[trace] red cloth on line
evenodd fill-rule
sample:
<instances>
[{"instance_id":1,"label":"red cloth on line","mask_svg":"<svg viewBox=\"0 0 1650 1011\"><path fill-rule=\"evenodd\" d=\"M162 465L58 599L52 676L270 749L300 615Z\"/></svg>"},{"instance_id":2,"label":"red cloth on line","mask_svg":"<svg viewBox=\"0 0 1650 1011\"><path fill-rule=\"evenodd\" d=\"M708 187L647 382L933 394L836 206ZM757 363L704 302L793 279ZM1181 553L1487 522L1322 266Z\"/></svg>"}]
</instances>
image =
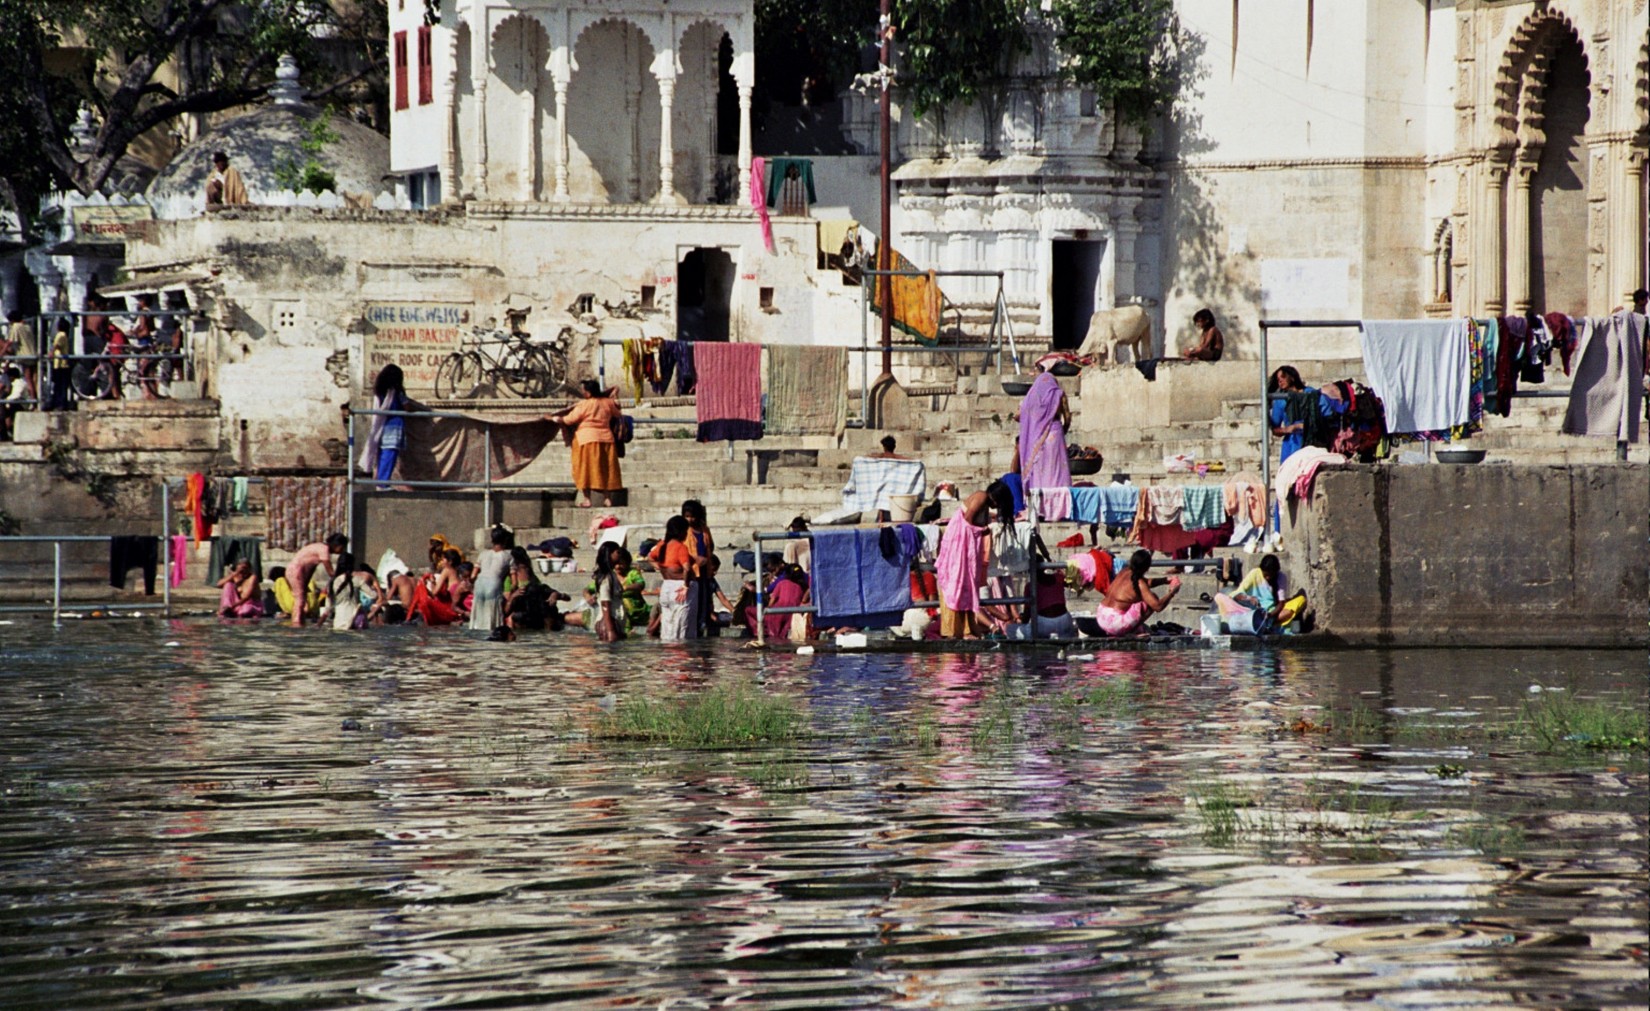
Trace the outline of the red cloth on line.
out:
<instances>
[{"instance_id":1,"label":"red cloth on line","mask_svg":"<svg viewBox=\"0 0 1650 1011\"><path fill-rule=\"evenodd\" d=\"M762 435L762 397L761 345L748 343L695 342L694 358L697 375L695 402L698 427L697 439L701 442L761 439Z\"/></svg>"},{"instance_id":2,"label":"red cloth on line","mask_svg":"<svg viewBox=\"0 0 1650 1011\"><path fill-rule=\"evenodd\" d=\"M1112 578L1114 563L1113 556L1108 552L1099 548L1093 548L1090 553L1095 562L1095 574L1093 582L1094 588L1101 593L1107 592Z\"/></svg>"}]
</instances>

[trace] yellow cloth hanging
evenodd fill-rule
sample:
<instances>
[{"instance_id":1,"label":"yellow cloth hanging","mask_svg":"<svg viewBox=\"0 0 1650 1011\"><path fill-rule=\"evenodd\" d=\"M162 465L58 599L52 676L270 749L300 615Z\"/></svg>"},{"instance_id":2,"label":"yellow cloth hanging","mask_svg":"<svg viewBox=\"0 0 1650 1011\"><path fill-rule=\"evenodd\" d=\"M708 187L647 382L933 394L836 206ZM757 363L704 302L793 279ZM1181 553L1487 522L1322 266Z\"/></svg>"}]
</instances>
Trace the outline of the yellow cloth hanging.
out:
<instances>
[{"instance_id":1,"label":"yellow cloth hanging","mask_svg":"<svg viewBox=\"0 0 1650 1011\"><path fill-rule=\"evenodd\" d=\"M883 302L882 285L891 281L892 325L928 344L937 343L943 300L934 272L930 270L921 276L897 276L890 278L879 276L873 309L880 313ZM906 258L896 250L892 252L890 270L909 271L918 269Z\"/></svg>"}]
</instances>

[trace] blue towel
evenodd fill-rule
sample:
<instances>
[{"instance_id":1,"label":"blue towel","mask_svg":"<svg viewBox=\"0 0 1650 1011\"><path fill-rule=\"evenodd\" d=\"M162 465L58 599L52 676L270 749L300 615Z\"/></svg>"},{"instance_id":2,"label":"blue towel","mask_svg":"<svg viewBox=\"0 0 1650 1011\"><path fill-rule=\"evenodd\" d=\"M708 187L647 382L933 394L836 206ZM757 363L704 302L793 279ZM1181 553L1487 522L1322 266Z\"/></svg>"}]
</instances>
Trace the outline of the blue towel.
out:
<instances>
[{"instance_id":1,"label":"blue towel","mask_svg":"<svg viewBox=\"0 0 1650 1011\"><path fill-rule=\"evenodd\" d=\"M1013 507L1016 514L1023 513L1026 509L1023 482L1020 474L1010 473L1002 476L1001 480L1010 490L1013 501Z\"/></svg>"},{"instance_id":2,"label":"blue towel","mask_svg":"<svg viewBox=\"0 0 1650 1011\"><path fill-rule=\"evenodd\" d=\"M1221 526L1226 520L1223 490L1221 485L1184 485L1184 503L1181 522L1182 528L1189 532Z\"/></svg>"},{"instance_id":3,"label":"blue towel","mask_svg":"<svg viewBox=\"0 0 1650 1011\"><path fill-rule=\"evenodd\" d=\"M1099 522L1101 497L1101 491L1098 487L1087 486L1071 488L1072 504L1071 520L1078 523L1095 524Z\"/></svg>"},{"instance_id":4,"label":"blue towel","mask_svg":"<svg viewBox=\"0 0 1650 1011\"><path fill-rule=\"evenodd\" d=\"M881 529L820 529L812 531L812 599L817 611L814 622L821 627L846 626L865 628L884 628L898 625L910 603L910 537L899 537L900 550L894 558L885 558L881 550L882 538Z\"/></svg>"},{"instance_id":5,"label":"blue towel","mask_svg":"<svg viewBox=\"0 0 1650 1011\"><path fill-rule=\"evenodd\" d=\"M1098 489L1100 496L1100 521L1109 526L1118 526L1132 524L1138 509L1140 492L1138 486L1113 483Z\"/></svg>"}]
</instances>

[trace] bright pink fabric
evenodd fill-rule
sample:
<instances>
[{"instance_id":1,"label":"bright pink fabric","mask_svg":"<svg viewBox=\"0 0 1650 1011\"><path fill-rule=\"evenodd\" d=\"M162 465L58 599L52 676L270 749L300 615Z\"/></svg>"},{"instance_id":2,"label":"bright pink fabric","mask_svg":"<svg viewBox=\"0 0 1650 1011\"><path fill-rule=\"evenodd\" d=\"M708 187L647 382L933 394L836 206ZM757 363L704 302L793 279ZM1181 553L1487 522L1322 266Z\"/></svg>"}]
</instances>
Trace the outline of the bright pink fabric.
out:
<instances>
[{"instance_id":1,"label":"bright pink fabric","mask_svg":"<svg viewBox=\"0 0 1650 1011\"><path fill-rule=\"evenodd\" d=\"M187 566L188 538L181 534L171 536L170 545L170 562L169 583L172 588L176 588L181 585L187 576Z\"/></svg>"},{"instance_id":2,"label":"bright pink fabric","mask_svg":"<svg viewBox=\"0 0 1650 1011\"><path fill-rule=\"evenodd\" d=\"M951 611L968 612L978 610L979 590L984 583L986 572L984 542L987 528L970 523L960 506L944 530L936 560L936 579L942 603Z\"/></svg>"},{"instance_id":3,"label":"bright pink fabric","mask_svg":"<svg viewBox=\"0 0 1650 1011\"><path fill-rule=\"evenodd\" d=\"M776 251L769 212L766 202L765 171L765 163L763 158L758 157L751 159L750 200L752 206L757 212L765 248L770 254Z\"/></svg>"},{"instance_id":4,"label":"bright pink fabric","mask_svg":"<svg viewBox=\"0 0 1650 1011\"><path fill-rule=\"evenodd\" d=\"M1145 602L1137 602L1121 612L1107 606L1103 603L1096 607L1096 621L1107 635L1116 636L1128 634L1138 630L1148 612Z\"/></svg>"},{"instance_id":5,"label":"bright pink fabric","mask_svg":"<svg viewBox=\"0 0 1650 1011\"><path fill-rule=\"evenodd\" d=\"M761 427L761 344L702 341L694 343L694 361L698 378L695 394L696 417L701 426L729 422L746 422ZM752 438L747 431L734 436L716 432L708 435L701 431L702 441L718 441L724 438Z\"/></svg>"},{"instance_id":6,"label":"bright pink fabric","mask_svg":"<svg viewBox=\"0 0 1650 1011\"><path fill-rule=\"evenodd\" d=\"M240 602L237 586L232 582L224 586L220 599L220 613L227 611L227 616L241 618L262 617L264 613L261 600L257 598Z\"/></svg>"}]
</instances>

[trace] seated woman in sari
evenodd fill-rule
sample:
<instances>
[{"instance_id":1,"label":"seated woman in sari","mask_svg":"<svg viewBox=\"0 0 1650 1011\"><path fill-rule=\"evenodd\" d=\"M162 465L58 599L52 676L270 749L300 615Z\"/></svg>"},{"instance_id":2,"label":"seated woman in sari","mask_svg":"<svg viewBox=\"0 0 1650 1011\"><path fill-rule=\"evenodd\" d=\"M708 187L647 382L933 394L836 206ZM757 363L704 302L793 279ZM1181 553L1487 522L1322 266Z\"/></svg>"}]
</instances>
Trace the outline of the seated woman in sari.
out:
<instances>
[{"instance_id":1,"label":"seated woman in sari","mask_svg":"<svg viewBox=\"0 0 1650 1011\"><path fill-rule=\"evenodd\" d=\"M234 568L215 584L222 590L219 605L219 616L229 618L249 618L264 617L259 575L248 560L243 558L235 563Z\"/></svg>"},{"instance_id":2,"label":"seated woman in sari","mask_svg":"<svg viewBox=\"0 0 1650 1011\"><path fill-rule=\"evenodd\" d=\"M1229 626L1236 625L1240 628L1246 625L1256 634L1268 634L1280 631L1285 634L1294 634L1299 631L1298 619L1306 607L1307 601L1304 592L1288 594L1278 557L1267 553L1256 568L1251 570L1232 594L1217 593L1215 599L1222 621Z\"/></svg>"},{"instance_id":3,"label":"seated woman in sari","mask_svg":"<svg viewBox=\"0 0 1650 1011\"><path fill-rule=\"evenodd\" d=\"M1127 568L1114 577L1108 587L1105 597L1096 609L1096 620L1105 634L1115 637L1141 634L1146 618L1163 610L1174 597L1181 585L1178 577L1171 576L1166 579L1150 579L1146 577L1151 561L1151 552L1141 549L1132 554ZM1152 588L1167 585L1167 593L1154 593Z\"/></svg>"},{"instance_id":4,"label":"seated woman in sari","mask_svg":"<svg viewBox=\"0 0 1650 1011\"><path fill-rule=\"evenodd\" d=\"M808 593L797 577L795 568L786 564L779 553L764 555L763 564L763 579L767 582L764 590L762 632L765 639L780 641L789 639L793 624L793 615L789 613L773 613L770 608L786 608L803 606ZM747 610L747 627L753 637L757 635L755 607Z\"/></svg>"}]
</instances>

